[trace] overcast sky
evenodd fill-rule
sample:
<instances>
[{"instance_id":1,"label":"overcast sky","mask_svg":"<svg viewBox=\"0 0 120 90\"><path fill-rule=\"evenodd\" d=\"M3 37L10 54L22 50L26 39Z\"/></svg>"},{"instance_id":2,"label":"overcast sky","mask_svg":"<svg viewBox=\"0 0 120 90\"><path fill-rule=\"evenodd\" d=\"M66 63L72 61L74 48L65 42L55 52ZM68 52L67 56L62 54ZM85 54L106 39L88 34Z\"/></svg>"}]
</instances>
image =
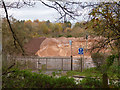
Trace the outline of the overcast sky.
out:
<instances>
[{"instance_id":1,"label":"overcast sky","mask_svg":"<svg viewBox=\"0 0 120 90\"><path fill-rule=\"evenodd\" d=\"M26 7L18 9L12 8L13 9L8 9L8 11L9 17L11 15L15 18L19 20L33 20L31 21L38 19L41 21L45 21L50 20L52 22L58 21L57 20L59 17L59 15L57 11L44 5L39 1L37 2L36 3L34 7ZM79 17L77 21L71 21L71 23L74 23L78 21L78 22L83 21L87 18L85 16L84 19L82 15L81 17ZM88 9L83 10L80 12L83 12L83 15L88 12Z\"/></svg>"},{"instance_id":2,"label":"overcast sky","mask_svg":"<svg viewBox=\"0 0 120 90\"><path fill-rule=\"evenodd\" d=\"M13 9L9 9L8 11L9 15L11 15L15 18L19 20L29 20L29 19L33 21L33 20L38 19L41 21L46 20L44 21L48 20L52 21L52 22L56 20L57 20L58 16L59 17L57 12L53 9L46 6L42 4L40 3L42 2L36 2L35 6L33 7L26 7L18 9L14 9L13 7Z\"/></svg>"},{"instance_id":3,"label":"overcast sky","mask_svg":"<svg viewBox=\"0 0 120 90\"><path fill-rule=\"evenodd\" d=\"M9 17L11 15L15 18L19 20L33 20L31 21L38 19L40 20L38 21L44 21L51 20L49 21L53 22L57 21L60 16L59 15L57 11L44 5L40 2L39 1L37 2L36 3L34 7L26 7L18 9L12 8L13 9L8 9ZM73 21L72 19L71 23L74 23L78 21L79 22L84 20L84 18L83 17L79 17L77 21ZM87 8L86 10L83 10L83 13L86 13L87 12Z\"/></svg>"}]
</instances>

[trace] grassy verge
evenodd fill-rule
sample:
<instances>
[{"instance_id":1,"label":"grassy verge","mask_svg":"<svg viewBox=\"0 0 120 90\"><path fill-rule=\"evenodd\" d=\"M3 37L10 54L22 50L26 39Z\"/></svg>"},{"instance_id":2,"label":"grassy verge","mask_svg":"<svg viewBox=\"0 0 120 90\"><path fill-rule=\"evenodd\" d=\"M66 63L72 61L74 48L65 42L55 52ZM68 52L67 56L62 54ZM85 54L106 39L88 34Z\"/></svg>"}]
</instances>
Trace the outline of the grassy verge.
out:
<instances>
[{"instance_id":1,"label":"grassy verge","mask_svg":"<svg viewBox=\"0 0 120 90\"><path fill-rule=\"evenodd\" d=\"M66 76L71 76L76 75L90 77L100 77L101 78L102 77L102 73L98 70L95 68L91 68L87 69L82 71L84 72L78 71L68 71L66 74ZM117 79L117 77L118 73L114 71L111 70L113 70L112 66L107 72L108 73L108 77L113 79Z\"/></svg>"},{"instance_id":2,"label":"grassy verge","mask_svg":"<svg viewBox=\"0 0 120 90\"><path fill-rule=\"evenodd\" d=\"M54 73L53 76L46 75L41 73L41 74L34 72L33 72L29 70L25 70L14 69L10 70L7 74L2 76L2 88L102 88L102 81L101 81L102 79L99 80L95 78L88 77L88 76L85 78L77 84L76 83L74 78L67 77L70 76L72 76L78 74L83 76L84 74L84 76L93 71L95 71L94 69L90 69L86 71L86 70L82 72L75 71L71 71L67 72L67 75L59 77L54 77ZM117 84L111 84L109 87L115 88L113 87L118 87ZM97 73L95 74L90 74L89 76L92 75L100 75Z\"/></svg>"},{"instance_id":3,"label":"grassy verge","mask_svg":"<svg viewBox=\"0 0 120 90\"><path fill-rule=\"evenodd\" d=\"M97 72L96 68L91 68L89 69L83 70L82 72L80 71L69 71L65 74L68 76L71 76L76 75L90 77L101 77L102 74L98 71Z\"/></svg>"}]
</instances>

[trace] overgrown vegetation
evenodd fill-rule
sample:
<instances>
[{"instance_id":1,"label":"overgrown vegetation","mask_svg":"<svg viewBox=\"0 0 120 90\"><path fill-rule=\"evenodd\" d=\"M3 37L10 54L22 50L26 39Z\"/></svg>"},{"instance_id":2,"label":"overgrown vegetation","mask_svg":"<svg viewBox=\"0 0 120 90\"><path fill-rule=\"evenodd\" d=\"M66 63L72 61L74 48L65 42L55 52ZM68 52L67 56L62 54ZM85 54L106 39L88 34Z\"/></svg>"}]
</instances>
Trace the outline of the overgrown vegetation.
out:
<instances>
[{"instance_id":1,"label":"overgrown vegetation","mask_svg":"<svg viewBox=\"0 0 120 90\"><path fill-rule=\"evenodd\" d=\"M69 78L65 76L64 76L57 78L43 74L39 74L26 70L22 70L14 69L16 70L11 70L11 72L10 72L6 75L3 76L3 81L2 85L4 85L1 87L6 88L70 88L77 87L73 78Z\"/></svg>"},{"instance_id":2,"label":"overgrown vegetation","mask_svg":"<svg viewBox=\"0 0 120 90\"><path fill-rule=\"evenodd\" d=\"M9 73L8 73L2 77L3 81L2 86L4 88L100 88L104 87L102 85L102 79L97 77L92 78L89 76L88 76L82 80L80 82L79 80L77 85L74 78L67 77L69 76L65 76L55 77L53 74L52 76L46 75L41 73L39 74L35 72L33 72L30 70L24 70L14 69L16 68L9 70ZM110 80L109 88L116 88L114 87L118 88L119 87L117 83L114 82L116 81ZM89 72L92 70L88 70L85 72ZM78 73L75 71L74 71L74 72ZM72 74L73 76L73 71Z\"/></svg>"},{"instance_id":3,"label":"overgrown vegetation","mask_svg":"<svg viewBox=\"0 0 120 90\"><path fill-rule=\"evenodd\" d=\"M104 64L105 64L105 59L106 59L108 55L107 55L104 53L105 54L101 53L92 53L91 57L93 61L96 65L98 67L99 67Z\"/></svg>"},{"instance_id":4,"label":"overgrown vegetation","mask_svg":"<svg viewBox=\"0 0 120 90\"><path fill-rule=\"evenodd\" d=\"M102 86L102 81L94 78L87 77L83 79L80 83L81 86L83 86L83 88L101 88Z\"/></svg>"}]
</instances>

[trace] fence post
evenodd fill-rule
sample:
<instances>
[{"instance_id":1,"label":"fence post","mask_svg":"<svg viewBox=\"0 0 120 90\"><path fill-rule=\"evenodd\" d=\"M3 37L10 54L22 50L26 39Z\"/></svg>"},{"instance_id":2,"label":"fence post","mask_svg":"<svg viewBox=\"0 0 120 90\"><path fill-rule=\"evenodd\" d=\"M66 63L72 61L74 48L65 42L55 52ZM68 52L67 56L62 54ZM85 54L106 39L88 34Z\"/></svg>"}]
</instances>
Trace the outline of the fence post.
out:
<instances>
[{"instance_id":1,"label":"fence post","mask_svg":"<svg viewBox=\"0 0 120 90\"><path fill-rule=\"evenodd\" d=\"M62 71L63 69L63 57L62 59Z\"/></svg>"},{"instance_id":2,"label":"fence post","mask_svg":"<svg viewBox=\"0 0 120 90\"><path fill-rule=\"evenodd\" d=\"M26 58L26 62L27 68L28 70L28 60Z\"/></svg>"},{"instance_id":3,"label":"fence post","mask_svg":"<svg viewBox=\"0 0 120 90\"><path fill-rule=\"evenodd\" d=\"M37 58L37 70L38 68L39 58L38 60Z\"/></svg>"},{"instance_id":4,"label":"fence post","mask_svg":"<svg viewBox=\"0 0 120 90\"><path fill-rule=\"evenodd\" d=\"M46 71L47 69L47 57L46 59Z\"/></svg>"},{"instance_id":5,"label":"fence post","mask_svg":"<svg viewBox=\"0 0 120 90\"><path fill-rule=\"evenodd\" d=\"M81 73L82 71L82 58L80 58L81 60Z\"/></svg>"},{"instance_id":6,"label":"fence post","mask_svg":"<svg viewBox=\"0 0 120 90\"><path fill-rule=\"evenodd\" d=\"M72 64L73 63L72 60L73 62L72 58L72 54L71 57L71 72L73 70L72 67L73 67Z\"/></svg>"}]
</instances>

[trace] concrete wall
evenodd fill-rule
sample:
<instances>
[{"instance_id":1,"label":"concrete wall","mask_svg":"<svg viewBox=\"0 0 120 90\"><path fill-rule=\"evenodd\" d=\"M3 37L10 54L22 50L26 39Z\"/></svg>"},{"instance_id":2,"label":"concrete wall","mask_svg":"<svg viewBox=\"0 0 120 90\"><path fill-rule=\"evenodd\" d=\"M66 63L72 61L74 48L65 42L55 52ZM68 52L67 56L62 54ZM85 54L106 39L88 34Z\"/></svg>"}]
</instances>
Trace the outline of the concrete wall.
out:
<instances>
[{"instance_id":1,"label":"concrete wall","mask_svg":"<svg viewBox=\"0 0 120 90\"><path fill-rule=\"evenodd\" d=\"M31 69L35 69L50 70L71 70L71 58L69 57L39 57L31 56L31 57L26 56L24 57L12 57L17 61L15 62L19 62L21 65L26 66L27 70L28 68ZM84 68L87 69L85 68L95 67L94 63L93 63L91 58L84 58L84 60L82 60L82 68ZM80 58L74 58L73 56L73 70L80 70L81 68L81 63Z\"/></svg>"}]
</instances>

